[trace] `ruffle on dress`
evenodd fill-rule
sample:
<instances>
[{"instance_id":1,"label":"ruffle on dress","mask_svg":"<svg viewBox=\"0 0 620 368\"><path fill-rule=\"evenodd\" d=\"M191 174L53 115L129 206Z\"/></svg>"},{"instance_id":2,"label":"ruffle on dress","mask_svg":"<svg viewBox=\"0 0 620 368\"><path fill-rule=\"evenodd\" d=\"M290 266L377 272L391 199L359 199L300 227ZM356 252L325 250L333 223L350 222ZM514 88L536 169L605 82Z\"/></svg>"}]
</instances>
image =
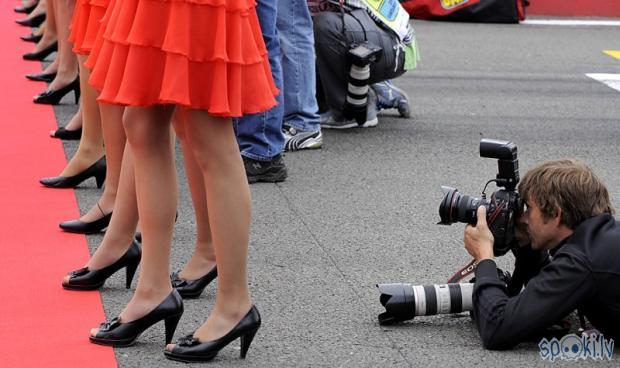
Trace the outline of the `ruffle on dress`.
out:
<instances>
[{"instance_id":1,"label":"ruffle on dress","mask_svg":"<svg viewBox=\"0 0 620 368\"><path fill-rule=\"evenodd\" d=\"M101 25L101 19L104 15L109 4L109 0L79 0L76 4L70 28L72 29L69 36L69 41L74 45L73 50L76 54L83 55L89 55L92 49L98 32Z\"/></svg>"},{"instance_id":2,"label":"ruffle on dress","mask_svg":"<svg viewBox=\"0 0 620 368\"><path fill-rule=\"evenodd\" d=\"M178 104L186 107L207 110L212 116L235 117L267 110L277 104L274 97L278 92L272 78L268 57L252 0L113 0L103 20L104 25L86 65L93 69L89 83L101 92L98 101L105 103L139 106L149 106L157 104Z\"/></svg>"}]
</instances>

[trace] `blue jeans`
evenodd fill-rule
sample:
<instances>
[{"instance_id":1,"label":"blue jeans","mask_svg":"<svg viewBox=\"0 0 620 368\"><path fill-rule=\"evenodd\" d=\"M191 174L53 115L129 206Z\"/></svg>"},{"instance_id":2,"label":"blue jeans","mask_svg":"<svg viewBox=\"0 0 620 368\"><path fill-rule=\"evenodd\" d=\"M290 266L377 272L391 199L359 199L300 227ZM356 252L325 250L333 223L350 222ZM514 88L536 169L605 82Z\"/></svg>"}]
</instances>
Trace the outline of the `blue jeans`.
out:
<instances>
[{"instance_id":1,"label":"blue jeans","mask_svg":"<svg viewBox=\"0 0 620 368\"><path fill-rule=\"evenodd\" d=\"M284 145L284 136L282 131L283 105L283 96L281 92L276 98L278 105L262 113L246 115L239 119L235 119L234 125L241 155L258 161L269 161L275 156L282 153ZM282 69L280 57L280 44L276 27L277 7L277 0L257 0L257 14L268 53L273 78L278 89L282 90Z\"/></svg>"},{"instance_id":2,"label":"blue jeans","mask_svg":"<svg viewBox=\"0 0 620 368\"><path fill-rule=\"evenodd\" d=\"M282 55L284 114L283 123L300 131L320 131L320 120L316 95L315 51L314 46L313 24L306 0L278 0L277 27L280 39L280 46Z\"/></svg>"}]
</instances>

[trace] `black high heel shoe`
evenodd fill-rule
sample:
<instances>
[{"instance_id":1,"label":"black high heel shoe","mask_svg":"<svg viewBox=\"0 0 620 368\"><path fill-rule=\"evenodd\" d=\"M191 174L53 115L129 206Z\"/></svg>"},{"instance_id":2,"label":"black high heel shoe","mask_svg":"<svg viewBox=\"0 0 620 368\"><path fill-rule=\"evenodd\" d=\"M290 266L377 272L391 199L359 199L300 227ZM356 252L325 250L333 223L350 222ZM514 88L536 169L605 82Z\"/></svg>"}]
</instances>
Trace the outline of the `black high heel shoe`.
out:
<instances>
[{"instance_id":1,"label":"black high heel shoe","mask_svg":"<svg viewBox=\"0 0 620 368\"><path fill-rule=\"evenodd\" d=\"M97 205L103 217L93 221L89 222L82 221L78 219L74 220L65 221L59 224L59 227L66 232L82 234L93 234L98 233L106 229L108 226L112 216L112 212L105 214L97 201Z\"/></svg>"},{"instance_id":2,"label":"black high heel shoe","mask_svg":"<svg viewBox=\"0 0 620 368\"><path fill-rule=\"evenodd\" d=\"M67 94L72 91L75 93L75 103L77 104L79 100L80 96L80 91L79 78L76 78L73 82L57 90L48 90L40 94L33 99L33 102L39 104L43 104L58 105L61 99Z\"/></svg>"},{"instance_id":3,"label":"black high heel shoe","mask_svg":"<svg viewBox=\"0 0 620 368\"><path fill-rule=\"evenodd\" d=\"M90 336L90 341L97 344L118 347L124 347L132 345L141 333L159 321L164 320L165 326L166 344L170 343L183 312L183 303L179 294L174 289L160 305L143 317L131 322L123 323L118 317L109 322L102 323L96 336Z\"/></svg>"},{"instance_id":4,"label":"black high heel shoe","mask_svg":"<svg viewBox=\"0 0 620 368\"><path fill-rule=\"evenodd\" d=\"M120 259L108 266L99 270L90 270L86 267L73 271L69 274L70 278L67 283L62 283L63 289L79 291L95 290L103 286L107 279L122 268L126 268L126 288L129 289L137 268L141 259L141 249L138 243L133 241L130 247Z\"/></svg>"},{"instance_id":5,"label":"black high heel shoe","mask_svg":"<svg viewBox=\"0 0 620 368\"><path fill-rule=\"evenodd\" d=\"M180 338L177 344L172 351L166 350L163 352L168 359L184 362L204 362L212 360L220 350L238 338L241 340L241 346L240 357L244 359L253 339L261 324L260 314L253 304L250 310L232 330L222 337L213 341L202 342L190 335Z\"/></svg>"},{"instance_id":6,"label":"black high heel shoe","mask_svg":"<svg viewBox=\"0 0 620 368\"><path fill-rule=\"evenodd\" d=\"M16 23L20 24L20 25L34 28L38 27L45 21L46 17L46 13L41 13L30 18L26 18L18 20L16 20Z\"/></svg>"},{"instance_id":7,"label":"black high heel shoe","mask_svg":"<svg viewBox=\"0 0 620 368\"><path fill-rule=\"evenodd\" d=\"M105 155L88 168L82 172L73 176L66 177L62 176L44 178L40 179L40 183L47 187L54 188L73 188L91 177L95 177L97 186L97 188L101 188L105 179L106 173L106 166Z\"/></svg>"},{"instance_id":8,"label":"black high heel shoe","mask_svg":"<svg viewBox=\"0 0 620 368\"><path fill-rule=\"evenodd\" d=\"M56 78L56 73L48 73L50 74L44 73L37 73L35 74L26 74L26 78L27 78L36 82L46 82L48 83L52 81Z\"/></svg>"},{"instance_id":9,"label":"black high heel shoe","mask_svg":"<svg viewBox=\"0 0 620 368\"><path fill-rule=\"evenodd\" d=\"M14 11L17 13L29 14L31 12L35 9L38 4L38 1L33 4L34 5L28 6L19 6L14 8Z\"/></svg>"},{"instance_id":10,"label":"black high heel shoe","mask_svg":"<svg viewBox=\"0 0 620 368\"><path fill-rule=\"evenodd\" d=\"M58 138L62 140L80 140L82 132L82 128L80 128L76 130L68 130L63 127L60 128L56 130L55 130L53 134L51 134L51 137L56 138Z\"/></svg>"},{"instance_id":11,"label":"black high heel shoe","mask_svg":"<svg viewBox=\"0 0 620 368\"><path fill-rule=\"evenodd\" d=\"M37 43L42 39L42 35L41 35L29 34L31 35L21 36L20 35L20 39L27 42L32 42Z\"/></svg>"},{"instance_id":12,"label":"black high heel shoe","mask_svg":"<svg viewBox=\"0 0 620 368\"><path fill-rule=\"evenodd\" d=\"M179 272L175 272L170 276L172 285L179 293L183 299L190 299L199 297L203 291L217 276L217 267L213 267L207 274L195 280L187 280L183 279L178 276Z\"/></svg>"},{"instance_id":13,"label":"black high heel shoe","mask_svg":"<svg viewBox=\"0 0 620 368\"><path fill-rule=\"evenodd\" d=\"M55 77L56 77L57 73L52 73L48 74L44 73L38 73L36 74L25 74L26 78L33 81L52 82Z\"/></svg>"},{"instance_id":14,"label":"black high heel shoe","mask_svg":"<svg viewBox=\"0 0 620 368\"><path fill-rule=\"evenodd\" d=\"M58 49L58 44L59 43L55 42L41 50L37 52L32 52L24 54L23 55L23 59L25 60L38 61L43 61L46 57L52 53L57 51Z\"/></svg>"}]
</instances>

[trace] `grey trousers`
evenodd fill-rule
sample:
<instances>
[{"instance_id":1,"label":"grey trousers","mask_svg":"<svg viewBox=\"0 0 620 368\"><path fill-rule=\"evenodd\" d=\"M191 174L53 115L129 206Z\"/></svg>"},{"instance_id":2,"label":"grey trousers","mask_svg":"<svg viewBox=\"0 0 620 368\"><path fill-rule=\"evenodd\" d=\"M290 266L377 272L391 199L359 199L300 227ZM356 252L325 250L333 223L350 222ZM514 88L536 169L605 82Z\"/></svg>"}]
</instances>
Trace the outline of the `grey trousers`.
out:
<instances>
[{"instance_id":1,"label":"grey trousers","mask_svg":"<svg viewBox=\"0 0 620 368\"><path fill-rule=\"evenodd\" d=\"M347 56L350 44L364 42L364 28L368 42L383 48L383 54L377 62L371 64L370 73L370 84L396 78L404 73L404 52L397 53L396 49L399 43L397 37L390 32L377 25L363 9L355 9L350 14L344 13L345 33L342 32L342 19L340 13L334 12L322 12L314 17L314 27L318 80L323 93L323 102L336 119L342 117L347 90L347 78L350 66Z\"/></svg>"}]
</instances>

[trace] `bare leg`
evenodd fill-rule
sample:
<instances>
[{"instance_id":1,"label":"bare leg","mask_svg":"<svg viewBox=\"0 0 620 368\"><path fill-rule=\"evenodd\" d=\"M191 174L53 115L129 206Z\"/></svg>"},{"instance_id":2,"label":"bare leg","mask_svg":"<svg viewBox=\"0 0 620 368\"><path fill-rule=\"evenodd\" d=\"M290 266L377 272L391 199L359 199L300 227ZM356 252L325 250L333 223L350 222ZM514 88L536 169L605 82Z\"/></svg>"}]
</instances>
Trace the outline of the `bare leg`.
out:
<instances>
[{"instance_id":1,"label":"bare leg","mask_svg":"<svg viewBox=\"0 0 620 368\"><path fill-rule=\"evenodd\" d=\"M37 2L34 0L25 0L27 1L23 1L21 5L25 7L29 7L35 4ZM34 10L41 6L43 6L46 4L41 5L41 3L45 3L45 0L41 0L37 6Z\"/></svg>"},{"instance_id":2,"label":"bare leg","mask_svg":"<svg viewBox=\"0 0 620 368\"><path fill-rule=\"evenodd\" d=\"M50 0L54 2L55 19L56 23L58 44L58 53L57 57L59 60L58 69L56 78L52 81L48 87L49 90L57 90L73 82L78 74L78 61L76 56L72 51L72 45L68 42L69 28L72 12L69 8L66 0Z\"/></svg>"},{"instance_id":3,"label":"bare leg","mask_svg":"<svg viewBox=\"0 0 620 368\"><path fill-rule=\"evenodd\" d=\"M83 96L81 101L83 122L81 139L77 151L60 175L63 176L73 176L84 170L90 166L104 155L103 136L101 125L101 118L98 103L95 101L98 94L87 82L90 75L88 68L80 67L80 84ZM80 61L83 62L86 57L80 55ZM111 210L113 203L106 208Z\"/></svg>"},{"instance_id":4,"label":"bare leg","mask_svg":"<svg viewBox=\"0 0 620 368\"><path fill-rule=\"evenodd\" d=\"M209 220L204 180L199 166L189 145L185 130L185 126L187 119L187 111L177 107L173 120L174 129L182 145L185 168L195 214L197 230L197 236L194 251L191 258L179 274L180 278L188 280L195 280L207 274L215 265L215 253L209 225Z\"/></svg>"},{"instance_id":5,"label":"bare leg","mask_svg":"<svg viewBox=\"0 0 620 368\"><path fill-rule=\"evenodd\" d=\"M122 122L122 115L124 110L122 107L104 104L99 105L101 127L105 144L106 165L107 164L105 184L103 192L96 205L91 208L87 213L80 218L81 221L90 222L96 220L113 211L117 194L121 165L126 139ZM82 102L85 106L87 102L85 98ZM98 102L94 101L95 105Z\"/></svg>"},{"instance_id":6,"label":"bare leg","mask_svg":"<svg viewBox=\"0 0 620 368\"><path fill-rule=\"evenodd\" d=\"M136 226L138 219L138 212L136 198L133 157L128 146L125 146L119 183L118 201L113 214L108 228L101 243L86 265L91 270L98 270L110 265L122 257L129 248L133 240ZM69 282L69 276L65 276L63 283Z\"/></svg>"},{"instance_id":7,"label":"bare leg","mask_svg":"<svg viewBox=\"0 0 620 368\"><path fill-rule=\"evenodd\" d=\"M46 12L47 5L45 0L41 0L37 5L28 15L27 18L29 19L33 18L33 17ZM33 1L29 3L24 3L24 5L29 5L31 6L34 1Z\"/></svg>"},{"instance_id":8,"label":"bare leg","mask_svg":"<svg viewBox=\"0 0 620 368\"><path fill-rule=\"evenodd\" d=\"M230 119L215 118L200 110L188 110L188 124L186 124L186 134L204 178L208 209L218 268L218 289L214 307L207 320L193 335L202 341L211 341L220 337L229 332L251 308L251 302L247 282L247 259L251 208L250 193L244 168ZM168 349L173 348L169 344Z\"/></svg>"},{"instance_id":9,"label":"bare leg","mask_svg":"<svg viewBox=\"0 0 620 368\"><path fill-rule=\"evenodd\" d=\"M175 164L172 153L171 130L170 122L174 107L170 105L149 107L127 107L123 119L128 143L135 160L136 191L138 202L138 209L142 230L142 250L141 269L136 290L132 298L120 315L121 321L128 322L139 318L150 312L166 298L172 291L169 273L170 250L177 202L177 185ZM90 334L96 334L99 329L93 329Z\"/></svg>"},{"instance_id":10,"label":"bare leg","mask_svg":"<svg viewBox=\"0 0 620 368\"><path fill-rule=\"evenodd\" d=\"M45 30L46 24L47 24L47 20L42 23L41 24L37 29L32 32L32 34L38 36L42 36Z\"/></svg>"},{"instance_id":11,"label":"bare leg","mask_svg":"<svg viewBox=\"0 0 620 368\"><path fill-rule=\"evenodd\" d=\"M81 103L78 107L78 110L64 127L67 130L79 130L82 126L82 110ZM53 131L50 131L50 136L54 136L55 130L51 130Z\"/></svg>"},{"instance_id":12,"label":"bare leg","mask_svg":"<svg viewBox=\"0 0 620 368\"><path fill-rule=\"evenodd\" d=\"M47 9L46 20L41 28L45 28L41 39L35 46L32 52L36 52L40 51L54 43L57 39L57 30L54 1L50 0L47 5ZM35 9L31 14L33 14L39 10ZM39 2L39 5L37 7L41 6L42 2Z\"/></svg>"},{"instance_id":13,"label":"bare leg","mask_svg":"<svg viewBox=\"0 0 620 368\"><path fill-rule=\"evenodd\" d=\"M59 61L58 62L58 58L55 58L52 62L47 65L42 71L42 73L49 74L57 73Z\"/></svg>"}]
</instances>

